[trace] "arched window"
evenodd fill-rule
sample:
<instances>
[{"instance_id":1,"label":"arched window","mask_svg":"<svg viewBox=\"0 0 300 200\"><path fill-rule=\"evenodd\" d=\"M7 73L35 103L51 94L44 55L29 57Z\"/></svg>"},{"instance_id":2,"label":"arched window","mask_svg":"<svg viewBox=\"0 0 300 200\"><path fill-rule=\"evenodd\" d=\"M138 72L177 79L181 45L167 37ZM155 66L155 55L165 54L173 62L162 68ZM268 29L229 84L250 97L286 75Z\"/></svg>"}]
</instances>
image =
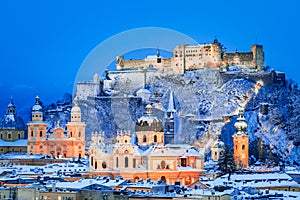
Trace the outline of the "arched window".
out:
<instances>
[{"instance_id":1,"label":"arched window","mask_svg":"<svg viewBox=\"0 0 300 200\"><path fill-rule=\"evenodd\" d=\"M43 132L41 130L40 132L40 137L44 136L43 135Z\"/></svg>"},{"instance_id":2,"label":"arched window","mask_svg":"<svg viewBox=\"0 0 300 200\"><path fill-rule=\"evenodd\" d=\"M143 135L143 142L147 142L147 138L146 135Z\"/></svg>"},{"instance_id":3,"label":"arched window","mask_svg":"<svg viewBox=\"0 0 300 200\"><path fill-rule=\"evenodd\" d=\"M31 131L31 137L33 137L33 131Z\"/></svg>"},{"instance_id":4,"label":"arched window","mask_svg":"<svg viewBox=\"0 0 300 200\"><path fill-rule=\"evenodd\" d=\"M242 145L242 150L245 150L245 145Z\"/></svg>"},{"instance_id":5,"label":"arched window","mask_svg":"<svg viewBox=\"0 0 300 200\"><path fill-rule=\"evenodd\" d=\"M125 166L123 167L128 168L128 157L125 157Z\"/></svg>"},{"instance_id":6,"label":"arched window","mask_svg":"<svg viewBox=\"0 0 300 200\"><path fill-rule=\"evenodd\" d=\"M70 135L72 138L72 132L71 130Z\"/></svg>"},{"instance_id":7,"label":"arched window","mask_svg":"<svg viewBox=\"0 0 300 200\"><path fill-rule=\"evenodd\" d=\"M166 165L165 161L161 161L161 168L164 169L165 169Z\"/></svg>"},{"instance_id":8,"label":"arched window","mask_svg":"<svg viewBox=\"0 0 300 200\"><path fill-rule=\"evenodd\" d=\"M81 137L81 132L79 131L78 133L78 137Z\"/></svg>"},{"instance_id":9,"label":"arched window","mask_svg":"<svg viewBox=\"0 0 300 200\"><path fill-rule=\"evenodd\" d=\"M18 139L21 139L21 135L19 133L18 135Z\"/></svg>"},{"instance_id":10,"label":"arched window","mask_svg":"<svg viewBox=\"0 0 300 200\"><path fill-rule=\"evenodd\" d=\"M102 163L102 167L104 170L107 166L107 165L105 161L103 162Z\"/></svg>"},{"instance_id":11,"label":"arched window","mask_svg":"<svg viewBox=\"0 0 300 200\"><path fill-rule=\"evenodd\" d=\"M95 161L95 169L97 169L97 161Z\"/></svg>"},{"instance_id":12,"label":"arched window","mask_svg":"<svg viewBox=\"0 0 300 200\"><path fill-rule=\"evenodd\" d=\"M120 167L119 166L119 160L117 156L116 158L116 168Z\"/></svg>"},{"instance_id":13,"label":"arched window","mask_svg":"<svg viewBox=\"0 0 300 200\"><path fill-rule=\"evenodd\" d=\"M164 181L166 184L166 178L167 177L163 176L161 177L161 181Z\"/></svg>"},{"instance_id":14,"label":"arched window","mask_svg":"<svg viewBox=\"0 0 300 200\"><path fill-rule=\"evenodd\" d=\"M154 142L157 142L157 135L154 135Z\"/></svg>"}]
</instances>

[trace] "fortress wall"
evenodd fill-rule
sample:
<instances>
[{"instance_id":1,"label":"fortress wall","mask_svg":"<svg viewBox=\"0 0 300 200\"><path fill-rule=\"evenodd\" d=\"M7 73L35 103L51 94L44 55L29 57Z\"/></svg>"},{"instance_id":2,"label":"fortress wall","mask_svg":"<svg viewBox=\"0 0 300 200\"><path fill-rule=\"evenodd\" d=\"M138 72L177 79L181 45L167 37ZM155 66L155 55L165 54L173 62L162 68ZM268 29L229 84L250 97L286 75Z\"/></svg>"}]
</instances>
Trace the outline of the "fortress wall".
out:
<instances>
[{"instance_id":1,"label":"fortress wall","mask_svg":"<svg viewBox=\"0 0 300 200\"><path fill-rule=\"evenodd\" d=\"M254 82L262 81L263 83L263 85L267 85L276 83L277 84L281 84L285 85L285 74L281 73L276 73L275 71L271 71L271 72L250 73L240 72L220 72L220 79L222 79L218 82L221 84L223 84L227 82L232 79L237 78L244 78Z\"/></svg>"},{"instance_id":2,"label":"fortress wall","mask_svg":"<svg viewBox=\"0 0 300 200\"><path fill-rule=\"evenodd\" d=\"M144 81L145 77L144 72L143 70L138 70L134 71L119 71L109 72L109 77L111 77L111 79L115 79L114 78L118 79L117 83L115 86L115 90L121 91L126 94L128 94L128 95L133 93L136 92L136 89L144 88ZM157 72L158 71L147 71L146 74L146 83L149 83L152 78L153 77L154 77Z\"/></svg>"},{"instance_id":3,"label":"fortress wall","mask_svg":"<svg viewBox=\"0 0 300 200\"><path fill-rule=\"evenodd\" d=\"M78 82L76 86L76 96L80 99L87 99L88 96L95 96L99 94L100 90L100 83L88 82Z\"/></svg>"},{"instance_id":4,"label":"fortress wall","mask_svg":"<svg viewBox=\"0 0 300 200\"><path fill-rule=\"evenodd\" d=\"M254 59L253 54L252 52L247 52L245 53L224 53L223 57L223 61L226 62L230 65L243 66L247 66L253 68L255 68L254 62L255 63L253 59Z\"/></svg>"}]
</instances>

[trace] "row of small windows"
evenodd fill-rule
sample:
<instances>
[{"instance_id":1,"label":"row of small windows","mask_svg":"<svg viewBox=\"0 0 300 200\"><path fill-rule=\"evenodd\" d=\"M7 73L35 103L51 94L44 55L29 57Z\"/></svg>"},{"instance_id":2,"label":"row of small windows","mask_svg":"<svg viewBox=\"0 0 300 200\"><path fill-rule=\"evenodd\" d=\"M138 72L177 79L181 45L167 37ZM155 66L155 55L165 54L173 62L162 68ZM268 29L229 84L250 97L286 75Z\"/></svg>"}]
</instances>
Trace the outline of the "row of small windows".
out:
<instances>
[{"instance_id":1,"label":"row of small windows","mask_svg":"<svg viewBox=\"0 0 300 200\"><path fill-rule=\"evenodd\" d=\"M41 113L40 115L33 115L33 117L42 117Z\"/></svg>"},{"instance_id":2,"label":"row of small windows","mask_svg":"<svg viewBox=\"0 0 300 200\"><path fill-rule=\"evenodd\" d=\"M145 135L143 135L143 141L144 143L147 142L147 136ZM157 135L154 135L154 139L153 137L154 142L158 142L158 138Z\"/></svg>"},{"instance_id":3,"label":"row of small windows","mask_svg":"<svg viewBox=\"0 0 300 200\"><path fill-rule=\"evenodd\" d=\"M11 139L12 137L11 133L7 134L7 139ZM18 139L21 139L21 134L19 132L18 136ZM0 134L0 138L3 139L3 134Z\"/></svg>"},{"instance_id":4,"label":"row of small windows","mask_svg":"<svg viewBox=\"0 0 300 200\"><path fill-rule=\"evenodd\" d=\"M71 116L71 118L80 118L80 116Z\"/></svg>"}]
</instances>

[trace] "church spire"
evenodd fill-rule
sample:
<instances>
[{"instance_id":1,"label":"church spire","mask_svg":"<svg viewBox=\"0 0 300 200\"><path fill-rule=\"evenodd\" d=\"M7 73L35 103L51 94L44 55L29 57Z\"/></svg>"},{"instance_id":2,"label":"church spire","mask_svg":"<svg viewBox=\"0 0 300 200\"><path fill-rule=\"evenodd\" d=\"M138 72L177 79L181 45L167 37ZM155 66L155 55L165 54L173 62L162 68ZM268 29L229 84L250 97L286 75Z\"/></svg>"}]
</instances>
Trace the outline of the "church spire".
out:
<instances>
[{"instance_id":1,"label":"church spire","mask_svg":"<svg viewBox=\"0 0 300 200\"><path fill-rule=\"evenodd\" d=\"M16 114L16 110L13 100L12 96L10 99L10 103L8 105L7 111L7 115L15 115Z\"/></svg>"},{"instance_id":2,"label":"church spire","mask_svg":"<svg viewBox=\"0 0 300 200\"><path fill-rule=\"evenodd\" d=\"M166 111L172 113L176 112L175 105L174 104L174 100L173 93L171 90L169 98L168 110Z\"/></svg>"}]
</instances>

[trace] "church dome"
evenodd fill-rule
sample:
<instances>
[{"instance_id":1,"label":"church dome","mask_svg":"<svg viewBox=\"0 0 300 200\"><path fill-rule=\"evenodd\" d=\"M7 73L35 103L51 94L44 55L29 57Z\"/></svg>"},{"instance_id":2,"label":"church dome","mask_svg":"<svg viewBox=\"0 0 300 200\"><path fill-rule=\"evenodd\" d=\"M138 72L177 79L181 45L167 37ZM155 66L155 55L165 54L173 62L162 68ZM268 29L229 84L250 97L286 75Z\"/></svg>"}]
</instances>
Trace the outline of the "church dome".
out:
<instances>
[{"instance_id":1,"label":"church dome","mask_svg":"<svg viewBox=\"0 0 300 200\"><path fill-rule=\"evenodd\" d=\"M224 142L223 142L219 140L218 140L214 143L213 147L216 148L224 148L225 146Z\"/></svg>"},{"instance_id":2,"label":"church dome","mask_svg":"<svg viewBox=\"0 0 300 200\"><path fill-rule=\"evenodd\" d=\"M40 101L39 96L36 96L36 100L35 104L32 108L32 112L42 112L42 106L40 105Z\"/></svg>"},{"instance_id":3,"label":"church dome","mask_svg":"<svg viewBox=\"0 0 300 200\"><path fill-rule=\"evenodd\" d=\"M76 106L74 106L73 108L72 106L71 113L81 113L81 111L80 107Z\"/></svg>"},{"instance_id":4,"label":"church dome","mask_svg":"<svg viewBox=\"0 0 300 200\"><path fill-rule=\"evenodd\" d=\"M245 121L244 115L244 111L243 109L239 109L239 117L236 119L238 120L234 125L237 131L237 133L246 133L246 130L248 126L246 122Z\"/></svg>"},{"instance_id":5,"label":"church dome","mask_svg":"<svg viewBox=\"0 0 300 200\"><path fill-rule=\"evenodd\" d=\"M41 112L42 110L42 109L41 105L34 105L32 108L33 113L34 112L38 112L36 111Z\"/></svg>"},{"instance_id":6,"label":"church dome","mask_svg":"<svg viewBox=\"0 0 300 200\"><path fill-rule=\"evenodd\" d=\"M152 111L152 107L149 103L146 107L146 111L145 115L139 118L136 123L136 131L149 131L162 132L163 130L163 126L162 121L157 118L157 117L153 115Z\"/></svg>"},{"instance_id":7,"label":"church dome","mask_svg":"<svg viewBox=\"0 0 300 200\"><path fill-rule=\"evenodd\" d=\"M76 99L74 99L74 103L73 101L74 105L71 110L71 113L74 114L81 114L81 110L79 106L78 105L78 100Z\"/></svg>"}]
</instances>

